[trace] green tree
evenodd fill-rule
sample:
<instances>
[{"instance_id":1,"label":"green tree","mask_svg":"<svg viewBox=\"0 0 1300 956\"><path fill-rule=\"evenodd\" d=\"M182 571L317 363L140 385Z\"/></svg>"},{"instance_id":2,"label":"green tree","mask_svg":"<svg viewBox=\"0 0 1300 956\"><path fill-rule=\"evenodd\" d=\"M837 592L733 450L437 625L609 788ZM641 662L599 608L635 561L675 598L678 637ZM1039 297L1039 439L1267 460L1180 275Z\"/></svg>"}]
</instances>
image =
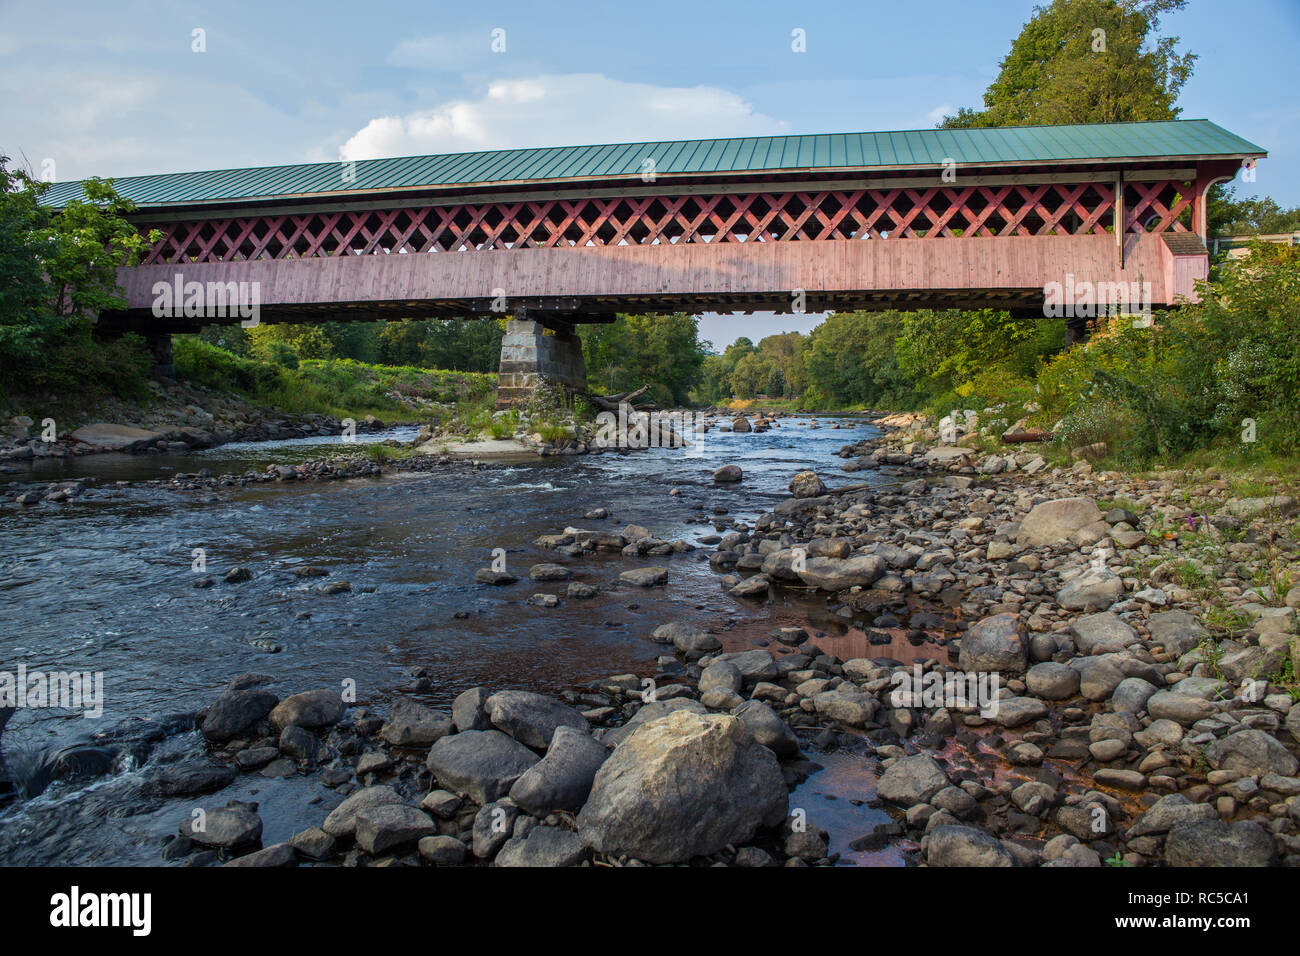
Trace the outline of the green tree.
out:
<instances>
[{"instance_id":1,"label":"green tree","mask_svg":"<svg viewBox=\"0 0 1300 956\"><path fill-rule=\"evenodd\" d=\"M117 195L110 180L90 179L83 184L85 199L72 202L57 212L39 201L48 187L23 170L10 168L8 157L0 156L0 307L0 380L8 389L20 392L50 388L90 391L101 387L130 393L143 385L142 370L147 360L138 337L124 337L101 346L90 339L100 312L125 308L126 302L117 281L116 268L137 263L141 252L158 234L142 237L126 218L135 206Z\"/></svg>"},{"instance_id":2,"label":"green tree","mask_svg":"<svg viewBox=\"0 0 1300 956\"><path fill-rule=\"evenodd\" d=\"M949 128L1168 120L1178 117L1177 95L1193 73L1196 54L1178 52L1179 37L1158 36L1161 15L1184 8L1187 0L1054 0L1048 7L1037 6L1001 64L999 74L984 95L984 110L960 109L956 115L945 117L940 126Z\"/></svg>"}]
</instances>

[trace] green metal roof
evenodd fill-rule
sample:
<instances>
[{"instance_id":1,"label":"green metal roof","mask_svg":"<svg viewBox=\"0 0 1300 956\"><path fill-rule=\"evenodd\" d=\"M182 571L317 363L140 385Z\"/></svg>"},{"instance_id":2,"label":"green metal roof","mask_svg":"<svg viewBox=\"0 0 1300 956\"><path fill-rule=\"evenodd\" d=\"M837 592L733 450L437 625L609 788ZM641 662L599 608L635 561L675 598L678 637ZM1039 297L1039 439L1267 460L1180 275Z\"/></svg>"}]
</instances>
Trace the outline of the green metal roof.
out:
<instances>
[{"instance_id":1,"label":"green metal roof","mask_svg":"<svg viewBox=\"0 0 1300 956\"><path fill-rule=\"evenodd\" d=\"M964 166L1046 165L1124 159L1235 157L1266 156L1265 150L1205 119L1160 122L779 136L516 149L356 161L353 180L345 181L339 162L123 177L114 180L117 191L143 208L326 196L408 190L640 178L645 159L653 159L656 176L885 170L935 168L950 160ZM43 201L56 208L83 196L80 181L53 184Z\"/></svg>"}]
</instances>

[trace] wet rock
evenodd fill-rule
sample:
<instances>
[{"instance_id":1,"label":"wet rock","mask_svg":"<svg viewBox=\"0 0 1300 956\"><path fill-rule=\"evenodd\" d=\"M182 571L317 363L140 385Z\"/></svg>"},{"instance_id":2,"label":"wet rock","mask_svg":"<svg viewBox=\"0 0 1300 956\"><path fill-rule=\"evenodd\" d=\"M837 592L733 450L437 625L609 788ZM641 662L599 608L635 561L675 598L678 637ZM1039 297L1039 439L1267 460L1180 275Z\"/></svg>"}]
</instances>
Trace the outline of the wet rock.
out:
<instances>
[{"instance_id":1,"label":"wet rock","mask_svg":"<svg viewBox=\"0 0 1300 956\"><path fill-rule=\"evenodd\" d=\"M789 491L797 498L809 498L818 497L826 494L826 486L814 472L809 470L805 470L797 473L791 480L789 484Z\"/></svg>"},{"instance_id":2,"label":"wet rock","mask_svg":"<svg viewBox=\"0 0 1300 956\"><path fill-rule=\"evenodd\" d=\"M240 566L232 568L225 573L223 580L227 583L243 583L252 580L252 573L248 568Z\"/></svg>"},{"instance_id":3,"label":"wet rock","mask_svg":"<svg viewBox=\"0 0 1300 956\"><path fill-rule=\"evenodd\" d=\"M770 750L757 742L742 720L724 715L701 715L681 711L640 726L621 744L596 775L592 793L576 820L583 843L602 853L631 856L653 863L681 862L747 841L761 828L775 826L785 818L788 804L787 791L778 762Z\"/></svg>"},{"instance_id":4,"label":"wet rock","mask_svg":"<svg viewBox=\"0 0 1300 956\"><path fill-rule=\"evenodd\" d=\"M145 781L142 785L141 792L146 795L173 796L189 796L209 793L226 787L236 779L238 774L234 768L209 766L191 763L165 769Z\"/></svg>"},{"instance_id":5,"label":"wet rock","mask_svg":"<svg viewBox=\"0 0 1300 956\"><path fill-rule=\"evenodd\" d=\"M480 568L475 573L475 579L476 583L498 586L503 586L518 582L518 577L505 571L497 571L490 568Z\"/></svg>"},{"instance_id":6,"label":"wet rock","mask_svg":"<svg viewBox=\"0 0 1300 956\"><path fill-rule=\"evenodd\" d=\"M214 743L223 743L249 733L269 714L278 701L278 696L268 691L252 689L228 691L219 696L203 715L202 732L205 738Z\"/></svg>"},{"instance_id":7,"label":"wet rock","mask_svg":"<svg viewBox=\"0 0 1300 956\"><path fill-rule=\"evenodd\" d=\"M530 567L529 577L535 581L555 581L566 580L572 577L572 571L565 566L549 563L542 563Z\"/></svg>"},{"instance_id":8,"label":"wet rock","mask_svg":"<svg viewBox=\"0 0 1300 956\"><path fill-rule=\"evenodd\" d=\"M725 465L715 470L713 474L714 481L728 483L737 482L743 479L743 473L741 467L734 465Z\"/></svg>"},{"instance_id":9,"label":"wet rock","mask_svg":"<svg viewBox=\"0 0 1300 956\"><path fill-rule=\"evenodd\" d=\"M179 827L180 835L201 846L231 849L258 843L261 837L263 824L259 814L242 806L232 806L208 809L185 820Z\"/></svg>"},{"instance_id":10,"label":"wet rock","mask_svg":"<svg viewBox=\"0 0 1300 956\"><path fill-rule=\"evenodd\" d=\"M440 738L430 749L426 764L440 785L456 793L465 795L479 804L491 803L507 793L516 780L538 761L538 757L524 745L497 730L465 731Z\"/></svg>"},{"instance_id":11,"label":"wet rock","mask_svg":"<svg viewBox=\"0 0 1300 956\"><path fill-rule=\"evenodd\" d=\"M239 868L256 867L269 867L274 868L291 866L297 864L297 854L293 846L286 842L282 842L226 862L223 866Z\"/></svg>"},{"instance_id":12,"label":"wet rock","mask_svg":"<svg viewBox=\"0 0 1300 956\"><path fill-rule=\"evenodd\" d=\"M331 689L320 689L297 694L286 698L273 708L269 716L272 726L279 731L291 725L311 729L332 726L340 720L344 713L344 703L339 692Z\"/></svg>"},{"instance_id":13,"label":"wet rock","mask_svg":"<svg viewBox=\"0 0 1300 956\"><path fill-rule=\"evenodd\" d=\"M662 586L666 584L668 575L668 569L661 567L653 567L638 568L622 572L619 576L620 581L639 587L651 587Z\"/></svg>"},{"instance_id":14,"label":"wet rock","mask_svg":"<svg viewBox=\"0 0 1300 956\"><path fill-rule=\"evenodd\" d=\"M802 569L796 572L800 580L807 585L829 592L837 592L857 586L868 587L885 573L885 561L877 555L857 555L846 559L816 557L807 559Z\"/></svg>"}]
</instances>

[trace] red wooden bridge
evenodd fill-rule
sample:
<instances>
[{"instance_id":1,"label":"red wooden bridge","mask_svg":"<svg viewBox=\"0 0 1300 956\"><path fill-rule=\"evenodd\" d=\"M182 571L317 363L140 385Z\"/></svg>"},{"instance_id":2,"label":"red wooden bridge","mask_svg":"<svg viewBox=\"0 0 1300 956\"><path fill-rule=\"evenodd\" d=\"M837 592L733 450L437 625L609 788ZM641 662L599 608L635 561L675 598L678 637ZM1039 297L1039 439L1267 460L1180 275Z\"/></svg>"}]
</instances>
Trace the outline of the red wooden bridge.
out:
<instances>
[{"instance_id":1,"label":"red wooden bridge","mask_svg":"<svg viewBox=\"0 0 1300 956\"><path fill-rule=\"evenodd\" d=\"M521 312L563 333L574 322L606 320L616 312L995 307L1041 315L1047 283L1149 283L1151 305L1160 306L1195 297L1194 281L1208 273L1204 200L1209 187L1266 155L1261 148L1204 119L1146 123L774 137L534 149L135 177L116 180L117 191L138 203L137 223L163 233L138 266L120 271L129 309L101 321L158 336L240 317L157 309L161 284L257 284L260 322L473 316ZM58 205L80 196L80 183L54 185L45 201Z\"/></svg>"}]
</instances>

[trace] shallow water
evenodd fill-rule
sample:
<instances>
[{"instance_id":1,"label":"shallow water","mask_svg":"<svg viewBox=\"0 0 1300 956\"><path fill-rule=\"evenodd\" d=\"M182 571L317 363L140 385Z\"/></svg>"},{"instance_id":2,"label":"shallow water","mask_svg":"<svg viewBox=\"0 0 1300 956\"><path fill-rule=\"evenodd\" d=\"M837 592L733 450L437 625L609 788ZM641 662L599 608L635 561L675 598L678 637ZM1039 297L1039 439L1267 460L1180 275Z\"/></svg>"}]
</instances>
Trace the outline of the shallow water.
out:
<instances>
[{"instance_id":1,"label":"shallow water","mask_svg":"<svg viewBox=\"0 0 1300 956\"><path fill-rule=\"evenodd\" d=\"M198 494L132 484L60 505L0 508L0 592L5 602L2 667L104 673L104 715L97 719L52 709L19 709L5 731L6 746L59 747L127 718L198 709L211 701L230 678L251 671L272 676L283 693L355 681L359 699L385 712L391 696L410 686L412 669L423 668L430 684L418 697L443 707L468 686L513 687L549 692L615 673L651 674L662 647L647 640L656 625L686 619L721 631L729 649L744 647L776 625L808 620L815 603L791 596L764 610L728 597L704 561L708 548L681 555L627 559L615 554L564 560L531 544L537 536L572 526L617 530L636 522L666 540L695 542L719 521L751 521L783 496L792 473L812 466L832 485L890 480L871 471L844 476L836 450L879 431L859 419L838 430L802 417L760 434L709 433L700 457L669 449L552 459L469 472L461 469L334 482L259 485ZM91 456L5 476L18 484L94 474L103 486L208 468L215 474L263 469L269 463L298 462L340 449L335 438L222 447L191 456ZM589 602L564 600L565 583L531 583L527 569L542 560L568 564L577 580L611 587ZM818 632L818 645L842 657L904 653L907 644L881 649L832 622ZM654 563L670 568L666 588L643 589L617 584L620 571ZM521 582L500 588L475 584L475 570L489 565L498 547ZM745 480L732 486L713 483L712 471L727 462L744 468ZM202 548L214 587L196 589L191 555ZM524 603L539 591L561 595L561 607L549 610ZM252 581L227 585L220 576L234 565L251 569ZM325 568L328 577L299 579L291 570L305 563ZM347 580L351 592L326 596L320 584ZM610 518L588 522L583 514L596 507L608 508ZM274 640L283 651L269 654L249 642ZM384 435L359 438L360 448Z\"/></svg>"}]
</instances>

